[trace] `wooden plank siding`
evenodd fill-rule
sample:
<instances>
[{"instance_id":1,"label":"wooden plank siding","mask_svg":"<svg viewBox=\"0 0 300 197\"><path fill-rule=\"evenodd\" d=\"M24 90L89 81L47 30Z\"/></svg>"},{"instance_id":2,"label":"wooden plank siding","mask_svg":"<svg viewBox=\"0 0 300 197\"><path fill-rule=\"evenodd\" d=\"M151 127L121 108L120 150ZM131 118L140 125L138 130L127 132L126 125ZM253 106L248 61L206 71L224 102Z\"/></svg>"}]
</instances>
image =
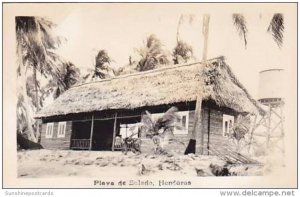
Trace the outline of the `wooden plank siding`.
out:
<instances>
[{"instance_id":1,"label":"wooden plank siding","mask_svg":"<svg viewBox=\"0 0 300 197\"><path fill-rule=\"evenodd\" d=\"M46 149L62 149L67 150L65 149L70 149L71 136L72 130L72 122L70 121L66 121L66 125L65 136L66 137L60 138L57 137L58 131L58 126L59 122L52 122L54 123L53 132L52 138L46 138L47 123L43 123L41 128L41 145Z\"/></svg>"},{"instance_id":2,"label":"wooden plank siding","mask_svg":"<svg viewBox=\"0 0 300 197\"><path fill-rule=\"evenodd\" d=\"M85 113L85 114L61 116L62 117L55 117L44 119L41 129L41 143L44 148L49 149L70 149L71 138L72 130L72 126L73 122L85 120L90 120L93 115L95 116L95 119L101 118L105 118L114 119L115 111L113 117L113 111L107 111L105 112ZM226 108L219 107L212 102L204 101L202 106L201 113L202 124L201 129L204 133L204 138L203 145L204 149L204 154L208 154L208 122L210 122L210 130L209 147L213 149L217 147L217 148L222 149L227 149L224 146L230 144L227 137L224 137L222 132L223 120L223 114L233 115L235 118L235 123L237 113L230 109ZM176 104L172 105L178 107L180 111L189 111L188 126L188 134L177 134L174 136L176 140L172 143L167 145L169 149L174 150L179 153L183 154L191 137L194 121L195 111L195 102L189 103L179 103L178 106ZM143 110L139 109L140 110L127 110L123 111L119 110L120 117L118 113L118 119L122 119L126 116L140 116L144 109ZM66 120L66 134L64 138L57 138L58 122ZM156 106L146 108L152 113L162 113L171 107L171 105L164 105L166 106ZM54 122L53 138L45 138L47 125L48 122ZM197 141L196 146L196 153L198 152L201 146L201 142ZM210 121L208 121L208 114L210 110ZM214 154L211 151L210 154ZM113 133L113 129L111 132Z\"/></svg>"},{"instance_id":3,"label":"wooden plank siding","mask_svg":"<svg viewBox=\"0 0 300 197\"><path fill-rule=\"evenodd\" d=\"M204 154L216 155L214 154L216 153L212 150L217 148L220 149L226 149L229 143L229 141L228 137L223 136L223 114L233 115L235 118L235 114L227 111L226 114L222 111L215 109L210 109L210 125L209 146L209 153L208 150L208 109L206 108L202 110L204 111L204 113L202 121L203 121L203 126L202 128L205 133L204 142Z\"/></svg>"},{"instance_id":4,"label":"wooden plank siding","mask_svg":"<svg viewBox=\"0 0 300 197\"><path fill-rule=\"evenodd\" d=\"M214 155L213 149L215 148L227 150L229 142L228 138L223 136L222 130L223 122L223 116L224 112L221 111L216 109L210 109L210 136L209 143L210 151L210 155ZM194 119L195 111L189 111L188 130L188 134L186 135L175 135L175 139L179 141L184 143L186 145L183 145L179 143L174 142L174 145L168 145L168 149L172 149L177 151L174 152L182 153L183 154L188 143L192 132ZM209 112L208 108L202 108L201 114L202 120L202 124L201 128L204 133L204 150L203 154L207 155L208 153L208 116L209 118L208 113ZM201 148L201 143L197 141L196 146L196 153L199 152L200 146ZM227 112L224 114L233 115L234 117L234 113Z\"/></svg>"}]
</instances>

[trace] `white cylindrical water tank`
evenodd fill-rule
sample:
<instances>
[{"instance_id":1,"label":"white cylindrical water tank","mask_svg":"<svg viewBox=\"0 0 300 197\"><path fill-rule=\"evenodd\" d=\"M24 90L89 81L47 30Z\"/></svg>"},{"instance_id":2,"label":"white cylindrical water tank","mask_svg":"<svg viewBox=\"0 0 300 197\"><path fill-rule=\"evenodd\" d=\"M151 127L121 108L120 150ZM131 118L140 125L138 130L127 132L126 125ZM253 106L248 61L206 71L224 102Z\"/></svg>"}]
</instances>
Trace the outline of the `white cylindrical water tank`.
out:
<instances>
[{"instance_id":1,"label":"white cylindrical water tank","mask_svg":"<svg viewBox=\"0 0 300 197\"><path fill-rule=\"evenodd\" d=\"M268 103L268 101L273 102L271 101L282 100L284 97L284 76L283 74L284 70L282 69L270 69L268 70L264 70L260 72L259 79L259 92L258 94L259 98L257 99L263 103Z\"/></svg>"}]
</instances>

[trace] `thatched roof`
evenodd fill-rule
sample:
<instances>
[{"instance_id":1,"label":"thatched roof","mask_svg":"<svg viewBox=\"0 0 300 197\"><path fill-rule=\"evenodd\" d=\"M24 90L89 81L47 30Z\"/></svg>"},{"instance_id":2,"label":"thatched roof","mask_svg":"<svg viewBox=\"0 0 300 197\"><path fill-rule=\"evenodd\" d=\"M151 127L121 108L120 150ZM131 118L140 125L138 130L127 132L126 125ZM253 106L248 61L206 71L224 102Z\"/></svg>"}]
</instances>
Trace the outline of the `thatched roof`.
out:
<instances>
[{"instance_id":1,"label":"thatched roof","mask_svg":"<svg viewBox=\"0 0 300 197\"><path fill-rule=\"evenodd\" d=\"M201 63L197 63L166 67L149 71L136 73L84 84L73 87L64 93L51 104L45 107L36 114L36 118L48 117L59 115L115 109L133 109L141 107L184 102L195 101L197 97L201 95L204 100L212 99L220 106L232 108L238 112L258 113L264 111L238 81L227 64L225 62L223 57L208 60L206 66Z\"/></svg>"}]
</instances>

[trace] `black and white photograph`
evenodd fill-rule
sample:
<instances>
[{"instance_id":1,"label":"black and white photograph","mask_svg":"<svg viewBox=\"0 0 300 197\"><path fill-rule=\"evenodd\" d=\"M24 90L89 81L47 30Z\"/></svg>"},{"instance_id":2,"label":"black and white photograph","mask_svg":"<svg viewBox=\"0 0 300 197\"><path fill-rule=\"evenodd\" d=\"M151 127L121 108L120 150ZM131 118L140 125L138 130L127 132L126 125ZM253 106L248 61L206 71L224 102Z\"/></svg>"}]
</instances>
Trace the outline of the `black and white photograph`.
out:
<instances>
[{"instance_id":1,"label":"black and white photograph","mask_svg":"<svg viewBox=\"0 0 300 197\"><path fill-rule=\"evenodd\" d=\"M3 185L8 188L206 188L297 188L297 3L84 3L3 3Z\"/></svg>"}]
</instances>

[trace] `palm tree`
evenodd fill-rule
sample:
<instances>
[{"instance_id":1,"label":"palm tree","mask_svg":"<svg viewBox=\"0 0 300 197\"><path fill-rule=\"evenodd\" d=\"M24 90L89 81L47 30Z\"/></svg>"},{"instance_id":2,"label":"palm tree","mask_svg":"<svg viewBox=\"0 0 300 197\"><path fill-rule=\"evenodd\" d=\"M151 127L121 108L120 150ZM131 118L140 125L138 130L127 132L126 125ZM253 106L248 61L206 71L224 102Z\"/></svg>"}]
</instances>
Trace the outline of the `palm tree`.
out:
<instances>
[{"instance_id":1,"label":"palm tree","mask_svg":"<svg viewBox=\"0 0 300 197\"><path fill-rule=\"evenodd\" d=\"M189 24L191 24L194 20L195 16L193 15L185 15L181 14L179 18L177 26L176 39L176 43L177 43L174 49L173 50L173 60L174 64L179 64L180 62L181 64L180 59L184 59L182 60L187 63L188 59L192 58L193 54L193 51L191 46L184 42L180 40L180 28L183 23L188 20Z\"/></svg>"},{"instance_id":2,"label":"palm tree","mask_svg":"<svg viewBox=\"0 0 300 197\"><path fill-rule=\"evenodd\" d=\"M184 20L184 16L185 15L181 14L178 21L177 27L176 40L178 44L179 40L179 34L180 36L179 31L180 31L180 27Z\"/></svg>"},{"instance_id":3,"label":"palm tree","mask_svg":"<svg viewBox=\"0 0 300 197\"><path fill-rule=\"evenodd\" d=\"M162 44L160 40L153 34L147 38L145 46L141 48L136 50L140 56L141 58L136 68L139 71L145 71L153 69L159 64L165 64L169 63L166 53L162 48L163 45Z\"/></svg>"},{"instance_id":4,"label":"palm tree","mask_svg":"<svg viewBox=\"0 0 300 197\"><path fill-rule=\"evenodd\" d=\"M195 154L196 152L196 147L197 139L201 139L200 140L203 145L204 137L203 133L196 132L201 130L201 126L202 122L201 123L202 117L201 119L202 99L202 85L199 85L198 93L197 95L196 102L195 115L193 127L190 140L184 154L188 154L191 153ZM208 44L209 26L210 16L207 14L203 16L203 25L202 32L204 39L203 51L202 60L203 64L206 65L207 55ZM201 147L200 150L200 154L204 153L203 152L203 147Z\"/></svg>"},{"instance_id":5,"label":"palm tree","mask_svg":"<svg viewBox=\"0 0 300 197\"><path fill-rule=\"evenodd\" d=\"M284 24L284 19L283 14L279 13L275 13L272 18L271 20L268 28L267 31L272 34L272 36L275 42L277 43L278 47L282 47L283 42Z\"/></svg>"},{"instance_id":6,"label":"palm tree","mask_svg":"<svg viewBox=\"0 0 300 197\"><path fill-rule=\"evenodd\" d=\"M160 153L164 150L161 146L161 141L167 134L172 133L173 135L173 132L174 128L181 129L183 129L181 124L180 123L180 116L175 112L178 112L178 109L176 107L172 107L166 111L162 116L157 119L153 119L153 118L150 112L146 111L145 112L142 116L141 123L139 130L140 130L141 134L149 138L151 138L156 146L156 152Z\"/></svg>"},{"instance_id":7,"label":"palm tree","mask_svg":"<svg viewBox=\"0 0 300 197\"><path fill-rule=\"evenodd\" d=\"M69 62L62 64L62 70L60 75L61 79L60 80L56 80L56 83L57 87L54 96L54 98L57 98L62 93L70 88L77 83L80 79L80 71L73 63Z\"/></svg>"},{"instance_id":8,"label":"palm tree","mask_svg":"<svg viewBox=\"0 0 300 197\"><path fill-rule=\"evenodd\" d=\"M180 28L183 23L187 21L188 21L189 24L192 24L195 18L196 17L192 14L187 15L181 14L179 18L177 26L176 38L177 44L180 40Z\"/></svg>"},{"instance_id":9,"label":"palm tree","mask_svg":"<svg viewBox=\"0 0 300 197\"><path fill-rule=\"evenodd\" d=\"M174 64L178 64L181 63L182 59L185 62L192 58L193 54L193 50L191 46L186 43L182 41L178 41L176 46L175 47L173 51L173 58Z\"/></svg>"},{"instance_id":10,"label":"palm tree","mask_svg":"<svg viewBox=\"0 0 300 197\"><path fill-rule=\"evenodd\" d=\"M111 77L113 75L115 75L115 72L113 68L111 68L110 64L112 61L111 57L110 57L106 51L107 50L99 50L95 58L95 68L91 71L92 72L83 77L87 81L92 80L103 79Z\"/></svg>"},{"instance_id":11,"label":"palm tree","mask_svg":"<svg viewBox=\"0 0 300 197\"><path fill-rule=\"evenodd\" d=\"M234 14L232 15L233 21L233 23L237 30L239 34L239 36L243 38L244 40L244 44L246 49L247 43L247 35L248 31L246 23L246 21L245 17L241 14Z\"/></svg>"},{"instance_id":12,"label":"palm tree","mask_svg":"<svg viewBox=\"0 0 300 197\"><path fill-rule=\"evenodd\" d=\"M54 63L60 58L53 51L58 47L62 40L58 36L53 33L52 28L56 25L50 21L40 17L20 16L15 18L16 28L17 52L18 64L18 68L17 73L19 78L20 76L22 83L22 91L25 110L26 115L25 116L27 120L28 135L30 139L36 142L37 140L34 134L30 111L29 106L30 106L28 98L26 85L27 83L28 71L31 69L33 73L33 77L35 86L35 106L38 111L40 105L39 104L38 100L39 98L38 91L37 72L41 73L42 75L46 77L50 75L53 76L57 76L59 72Z\"/></svg>"},{"instance_id":13,"label":"palm tree","mask_svg":"<svg viewBox=\"0 0 300 197\"><path fill-rule=\"evenodd\" d=\"M281 48L283 43L284 23L284 19L283 14L279 13L275 13L272 18L267 29L267 32L272 34L272 36L279 48ZM245 47L246 49L247 41L247 34L248 32L247 25L245 17L241 14L234 14L232 15L233 21L233 23L237 30L240 36L244 39Z\"/></svg>"},{"instance_id":14,"label":"palm tree","mask_svg":"<svg viewBox=\"0 0 300 197\"><path fill-rule=\"evenodd\" d=\"M239 115L237 118L236 122L232 128L231 128L233 132L232 133L231 137L235 143L236 147L236 151L239 152L241 151L241 143L242 139L246 140L245 135L249 132L251 125L251 120L249 115L245 116Z\"/></svg>"}]
</instances>

